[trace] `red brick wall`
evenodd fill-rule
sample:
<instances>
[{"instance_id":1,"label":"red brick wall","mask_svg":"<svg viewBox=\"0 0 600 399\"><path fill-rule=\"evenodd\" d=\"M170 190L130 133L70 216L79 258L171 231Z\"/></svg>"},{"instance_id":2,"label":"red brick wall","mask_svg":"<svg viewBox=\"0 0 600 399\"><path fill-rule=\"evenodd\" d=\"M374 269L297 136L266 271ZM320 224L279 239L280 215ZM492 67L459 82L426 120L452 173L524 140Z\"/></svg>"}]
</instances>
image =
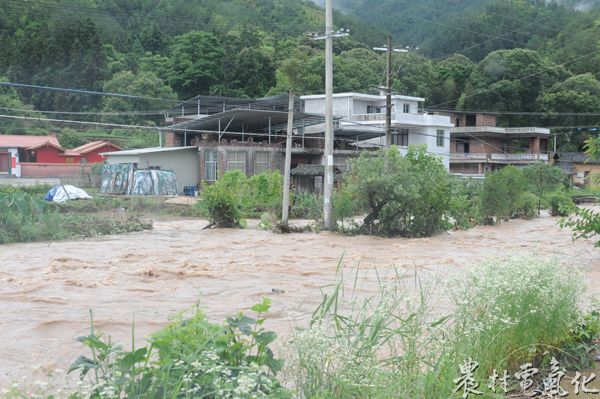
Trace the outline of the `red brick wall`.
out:
<instances>
[{"instance_id":1,"label":"red brick wall","mask_svg":"<svg viewBox=\"0 0 600 399\"><path fill-rule=\"evenodd\" d=\"M493 115L479 114L477 116L476 126L496 126L497 120L496 116Z\"/></svg>"},{"instance_id":2,"label":"red brick wall","mask_svg":"<svg viewBox=\"0 0 600 399\"><path fill-rule=\"evenodd\" d=\"M489 137L491 138L486 138L482 141L472 138L469 143L469 149L470 153L503 153L504 142L502 139Z\"/></svg>"},{"instance_id":3,"label":"red brick wall","mask_svg":"<svg viewBox=\"0 0 600 399\"><path fill-rule=\"evenodd\" d=\"M475 126L496 126L497 120L496 116L492 115L482 114L476 114L476 119ZM459 127L463 127L467 126L466 122L467 118L467 114L461 114L451 114L451 122Z\"/></svg>"},{"instance_id":4,"label":"red brick wall","mask_svg":"<svg viewBox=\"0 0 600 399\"><path fill-rule=\"evenodd\" d=\"M91 165L85 165L61 163L20 163L21 167L21 177L55 177L78 176L84 174L89 174L91 171Z\"/></svg>"}]
</instances>

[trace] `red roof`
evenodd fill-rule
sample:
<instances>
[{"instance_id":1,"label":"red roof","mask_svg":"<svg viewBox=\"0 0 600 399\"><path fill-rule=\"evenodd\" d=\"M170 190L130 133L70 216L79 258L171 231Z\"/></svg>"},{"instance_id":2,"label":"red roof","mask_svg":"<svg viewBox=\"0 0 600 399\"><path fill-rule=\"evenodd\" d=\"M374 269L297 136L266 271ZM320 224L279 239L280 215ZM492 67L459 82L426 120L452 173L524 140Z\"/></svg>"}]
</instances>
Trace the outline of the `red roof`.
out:
<instances>
[{"instance_id":1,"label":"red roof","mask_svg":"<svg viewBox=\"0 0 600 399\"><path fill-rule=\"evenodd\" d=\"M67 156L80 156L101 148L107 146L111 146L117 149L121 149L122 148L108 141L94 141L75 148L69 150L65 150L64 155Z\"/></svg>"},{"instance_id":2,"label":"red roof","mask_svg":"<svg viewBox=\"0 0 600 399\"><path fill-rule=\"evenodd\" d=\"M25 148L23 149L37 148L41 147L45 145L49 145L59 149L62 149L56 137L51 135L49 136L21 135L8 135L0 134L0 147L9 148Z\"/></svg>"}]
</instances>

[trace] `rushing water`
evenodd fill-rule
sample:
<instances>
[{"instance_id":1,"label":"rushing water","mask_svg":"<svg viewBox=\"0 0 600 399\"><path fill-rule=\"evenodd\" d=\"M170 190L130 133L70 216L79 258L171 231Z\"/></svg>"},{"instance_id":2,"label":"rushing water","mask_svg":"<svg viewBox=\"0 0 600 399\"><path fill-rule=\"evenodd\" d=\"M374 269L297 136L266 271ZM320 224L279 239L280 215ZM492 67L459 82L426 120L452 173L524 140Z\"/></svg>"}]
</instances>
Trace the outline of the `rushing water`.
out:
<instances>
[{"instance_id":1,"label":"rushing water","mask_svg":"<svg viewBox=\"0 0 600 399\"><path fill-rule=\"evenodd\" d=\"M347 237L329 233L279 235L252 228L244 230L202 230L206 223L198 220L157 222L153 231L106 238L69 242L22 244L0 246L0 337L0 385L29 373L33 365L66 368L84 350L73 338L89 332L89 310L93 309L96 328L110 335L113 341L129 343L133 317L139 341L162 326L176 313L190 308L199 302L212 320L218 321L235 312L245 310L265 296L272 298L273 305L266 327L284 334L295 324L303 324L320 301L322 287L335 281L336 270L341 257L348 268L359 266L358 291L367 294L376 290L377 279L397 279L394 267L398 268L407 285L414 285L415 273L427 281L444 280L460 274L465 267L488 257L523 252L537 256L561 256L583 266L589 282L588 296L599 293L600 253L589 241L572 242L570 232L560 230L555 218L546 217L530 221L512 221L495 227L483 226L468 231L452 232L425 239L387 239L361 236ZM439 313L448 313L450 304L444 290L437 293Z\"/></svg>"}]
</instances>

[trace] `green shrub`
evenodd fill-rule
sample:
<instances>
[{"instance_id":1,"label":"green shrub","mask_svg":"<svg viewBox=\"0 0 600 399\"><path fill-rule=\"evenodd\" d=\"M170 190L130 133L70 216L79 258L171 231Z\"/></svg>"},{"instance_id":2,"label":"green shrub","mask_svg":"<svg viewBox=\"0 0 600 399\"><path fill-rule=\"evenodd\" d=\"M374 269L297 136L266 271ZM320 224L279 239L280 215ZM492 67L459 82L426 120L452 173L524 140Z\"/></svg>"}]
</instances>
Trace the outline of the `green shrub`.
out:
<instances>
[{"instance_id":1,"label":"green shrub","mask_svg":"<svg viewBox=\"0 0 600 399\"><path fill-rule=\"evenodd\" d=\"M322 218L322 198L315 194L311 193L296 193L292 195L290 211L290 217L292 218L317 220Z\"/></svg>"},{"instance_id":2,"label":"green shrub","mask_svg":"<svg viewBox=\"0 0 600 399\"><path fill-rule=\"evenodd\" d=\"M528 190L535 194L538 198L537 211L539 215L543 204L551 194L553 192L562 187L568 187L568 177L560 168L552 166L544 162L539 162L537 163L523 168L523 172L528 182Z\"/></svg>"},{"instance_id":3,"label":"green shrub","mask_svg":"<svg viewBox=\"0 0 600 399\"><path fill-rule=\"evenodd\" d=\"M481 200L483 189L483 182L479 180L470 179L454 178L451 187L451 199L448 214L452 220L455 228L462 229L470 228L478 224L482 221L481 212Z\"/></svg>"},{"instance_id":4,"label":"green shrub","mask_svg":"<svg viewBox=\"0 0 600 399\"><path fill-rule=\"evenodd\" d=\"M333 196L333 205L334 219L336 222L338 229L347 232L354 231L358 226L356 225L355 218L364 212L357 197L357 196L346 187L342 186L335 190Z\"/></svg>"},{"instance_id":5,"label":"green shrub","mask_svg":"<svg viewBox=\"0 0 600 399\"><path fill-rule=\"evenodd\" d=\"M279 215L281 214L282 203L283 177L277 169L276 171L268 171L251 177L247 182L247 187L244 200L244 214L249 217L259 215L264 212L274 212Z\"/></svg>"},{"instance_id":6,"label":"green shrub","mask_svg":"<svg viewBox=\"0 0 600 399\"><path fill-rule=\"evenodd\" d=\"M538 215L539 209L539 198L535 195L528 192L523 192L518 198L514 205L514 212L512 217L526 219L531 219Z\"/></svg>"},{"instance_id":7,"label":"green shrub","mask_svg":"<svg viewBox=\"0 0 600 399\"><path fill-rule=\"evenodd\" d=\"M363 152L359 158L353 162L351 171L344 180L344 189L354 194L359 208L366 209L367 214L360 229L365 233L387 236L423 237L431 235L448 227L446 216L450 201L450 176L440 159L427 153L424 147L410 147L406 158L402 157L397 148L394 146L388 149L382 150L375 156Z\"/></svg>"},{"instance_id":8,"label":"green shrub","mask_svg":"<svg viewBox=\"0 0 600 399\"><path fill-rule=\"evenodd\" d=\"M516 202L527 189L527 180L522 171L511 165L509 165L500 170L495 172L487 173L484 181L482 197L482 215L484 219L490 219L494 217L498 220L503 219L509 220L515 214Z\"/></svg>"},{"instance_id":9,"label":"green shrub","mask_svg":"<svg viewBox=\"0 0 600 399\"><path fill-rule=\"evenodd\" d=\"M562 192L556 192L551 195L548 200L550 209L551 216L568 216L573 210L575 206L571 197L567 193L560 191Z\"/></svg>"},{"instance_id":10,"label":"green shrub","mask_svg":"<svg viewBox=\"0 0 600 399\"><path fill-rule=\"evenodd\" d=\"M242 222L245 195L247 191L247 179L244 173L238 170L234 170L225 173L217 182L205 188L197 205L201 212L206 212L210 219L211 224L216 227L225 228L236 227L240 227Z\"/></svg>"}]
</instances>

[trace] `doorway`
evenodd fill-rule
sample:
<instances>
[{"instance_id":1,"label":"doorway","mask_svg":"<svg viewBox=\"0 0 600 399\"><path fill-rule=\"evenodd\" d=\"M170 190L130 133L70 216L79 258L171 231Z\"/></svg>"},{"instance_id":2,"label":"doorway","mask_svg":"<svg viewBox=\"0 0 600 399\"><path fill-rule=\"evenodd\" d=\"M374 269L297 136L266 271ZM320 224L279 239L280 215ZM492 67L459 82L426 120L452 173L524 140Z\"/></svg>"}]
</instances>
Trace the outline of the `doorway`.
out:
<instances>
[{"instance_id":1,"label":"doorway","mask_svg":"<svg viewBox=\"0 0 600 399\"><path fill-rule=\"evenodd\" d=\"M8 174L10 171L10 153L6 152L0 152L0 174Z\"/></svg>"}]
</instances>

